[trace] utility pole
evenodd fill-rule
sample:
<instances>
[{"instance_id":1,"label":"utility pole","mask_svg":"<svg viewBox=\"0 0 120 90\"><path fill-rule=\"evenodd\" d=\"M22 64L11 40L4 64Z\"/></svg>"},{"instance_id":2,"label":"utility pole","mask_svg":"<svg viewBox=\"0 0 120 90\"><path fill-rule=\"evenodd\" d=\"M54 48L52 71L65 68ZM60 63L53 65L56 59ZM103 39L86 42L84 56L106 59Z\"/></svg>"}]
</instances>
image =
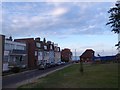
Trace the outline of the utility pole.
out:
<instances>
[{"instance_id":1,"label":"utility pole","mask_svg":"<svg viewBox=\"0 0 120 90\"><path fill-rule=\"evenodd\" d=\"M76 48L75 51L75 60L77 60L76 55Z\"/></svg>"},{"instance_id":2,"label":"utility pole","mask_svg":"<svg viewBox=\"0 0 120 90\"><path fill-rule=\"evenodd\" d=\"M102 57L104 54L104 48L102 51Z\"/></svg>"},{"instance_id":3,"label":"utility pole","mask_svg":"<svg viewBox=\"0 0 120 90\"><path fill-rule=\"evenodd\" d=\"M112 57L113 55L113 46L112 48Z\"/></svg>"}]
</instances>

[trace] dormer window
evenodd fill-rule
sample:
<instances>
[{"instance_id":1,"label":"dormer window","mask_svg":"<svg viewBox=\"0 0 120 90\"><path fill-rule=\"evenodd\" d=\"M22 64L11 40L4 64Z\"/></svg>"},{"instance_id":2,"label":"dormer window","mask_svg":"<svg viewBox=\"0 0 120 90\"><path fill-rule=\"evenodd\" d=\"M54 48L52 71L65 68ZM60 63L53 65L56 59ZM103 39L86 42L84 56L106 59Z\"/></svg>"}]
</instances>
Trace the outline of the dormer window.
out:
<instances>
[{"instance_id":1,"label":"dormer window","mask_svg":"<svg viewBox=\"0 0 120 90\"><path fill-rule=\"evenodd\" d=\"M47 46L44 46L45 51L47 48Z\"/></svg>"}]
</instances>

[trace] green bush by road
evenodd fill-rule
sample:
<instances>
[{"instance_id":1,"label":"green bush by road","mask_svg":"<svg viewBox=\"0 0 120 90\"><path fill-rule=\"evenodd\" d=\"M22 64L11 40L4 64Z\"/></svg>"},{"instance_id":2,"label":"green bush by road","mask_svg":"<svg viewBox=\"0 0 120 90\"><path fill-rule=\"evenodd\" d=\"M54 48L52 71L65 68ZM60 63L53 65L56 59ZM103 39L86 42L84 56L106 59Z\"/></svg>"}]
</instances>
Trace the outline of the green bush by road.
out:
<instances>
[{"instance_id":1,"label":"green bush by road","mask_svg":"<svg viewBox=\"0 0 120 90\"><path fill-rule=\"evenodd\" d=\"M84 74L82 75L79 71L80 65L78 64L74 64L68 67L61 70L55 72L51 74L46 76L46 77L41 78L34 82L29 84L24 85L19 87L19 89L22 88L118 88L118 64L116 63L112 63L108 64L96 64L92 65L88 64L82 66L84 66Z\"/></svg>"}]
</instances>

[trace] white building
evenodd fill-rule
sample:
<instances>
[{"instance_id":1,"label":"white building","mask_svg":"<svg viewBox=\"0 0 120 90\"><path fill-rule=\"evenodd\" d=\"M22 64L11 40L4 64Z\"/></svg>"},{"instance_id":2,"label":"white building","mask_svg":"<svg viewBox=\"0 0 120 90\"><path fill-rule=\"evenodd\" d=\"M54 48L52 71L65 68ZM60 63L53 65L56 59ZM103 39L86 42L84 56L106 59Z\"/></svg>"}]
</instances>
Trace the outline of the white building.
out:
<instances>
[{"instance_id":1,"label":"white building","mask_svg":"<svg viewBox=\"0 0 120 90\"><path fill-rule=\"evenodd\" d=\"M50 44L49 56L49 60L51 65L55 65L55 61L54 56L55 58L54 51L54 45L52 44Z\"/></svg>"},{"instance_id":2,"label":"white building","mask_svg":"<svg viewBox=\"0 0 120 90\"><path fill-rule=\"evenodd\" d=\"M4 50L4 54L3 67L3 71L7 71L11 68L10 67L18 66L19 67L23 67L21 68L27 67L27 59L26 44L25 43L15 42L11 40L13 39L6 39L5 42L4 48L5 46Z\"/></svg>"},{"instance_id":3,"label":"white building","mask_svg":"<svg viewBox=\"0 0 120 90\"><path fill-rule=\"evenodd\" d=\"M60 47L56 46L55 47L55 64L59 63L60 61L61 63L61 56Z\"/></svg>"},{"instance_id":4,"label":"white building","mask_svg":"<svg viewBox=\"0 0 120 90\"><path fill-rule=\"evenodd\" d=\"M25 50L26 48L26 44L24 43L16 42L8 40L5 40L5 49L6 51L10 51L14 49L21 50Z\"/></svg>"}]
</instances>

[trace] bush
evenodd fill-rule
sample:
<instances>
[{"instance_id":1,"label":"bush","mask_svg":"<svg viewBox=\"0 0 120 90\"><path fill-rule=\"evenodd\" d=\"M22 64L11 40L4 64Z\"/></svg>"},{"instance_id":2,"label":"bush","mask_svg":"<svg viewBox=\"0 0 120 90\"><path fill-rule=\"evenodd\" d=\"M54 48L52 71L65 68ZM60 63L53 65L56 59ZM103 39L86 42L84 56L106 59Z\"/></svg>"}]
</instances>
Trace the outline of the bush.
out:
<instances>
[{"instance_id":1,"label":"bush","mask_svg":"<svg viewBox=\"0 0 120 90\"><path fill-rule=\"evenodd\" d=\"M20 69L19 67L13 67L11 70L12 72L17 73L21 70Z\"/></svg>"}]
</instances>

